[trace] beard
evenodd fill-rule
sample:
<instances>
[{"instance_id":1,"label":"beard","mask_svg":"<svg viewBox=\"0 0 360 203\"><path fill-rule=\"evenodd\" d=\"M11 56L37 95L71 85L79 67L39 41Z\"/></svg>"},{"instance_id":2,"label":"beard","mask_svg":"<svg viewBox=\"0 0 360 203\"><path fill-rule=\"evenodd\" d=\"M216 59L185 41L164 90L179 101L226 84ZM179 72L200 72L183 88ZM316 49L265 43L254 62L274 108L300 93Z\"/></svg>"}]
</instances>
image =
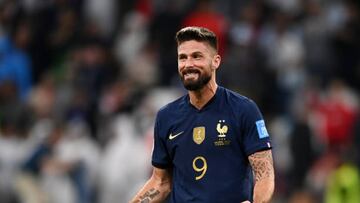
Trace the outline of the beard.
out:
<instances>
[{"instance_id":1,"label":"beard","mask_svg":"<svg viewBox=\"0 0 360 203\"><path fill-rule=\"evenodd\" d=\"M180 77L182 81L185 88L186 89L190 91L194 91L202 89L210 80L211 78L211 74L206 73L206 72L202 74L200 71L196 70L189 70L187 71L186 71L182 74L180 74ZM183 75L187 73L196 73L199 75L197 79L195 80L185 80Z\"/></svg>"}]
</instances>

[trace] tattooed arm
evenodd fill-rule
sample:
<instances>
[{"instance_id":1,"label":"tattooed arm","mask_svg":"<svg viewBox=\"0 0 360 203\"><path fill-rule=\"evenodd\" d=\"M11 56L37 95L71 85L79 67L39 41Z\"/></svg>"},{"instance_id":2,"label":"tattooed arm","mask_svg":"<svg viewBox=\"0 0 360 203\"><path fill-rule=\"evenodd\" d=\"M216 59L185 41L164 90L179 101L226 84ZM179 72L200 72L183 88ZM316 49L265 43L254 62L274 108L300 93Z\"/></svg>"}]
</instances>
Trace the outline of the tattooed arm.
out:
<instances>
[{"instance_id":1,"label":"tattooed arm","mask_svg":"<svg viewBox=\"0 0 360 203\"><path fill-rule=\"evenodd\" d=\"M130 202L131 203L156 203L164 201L170 192L171 188L171 178L170 171L166 169L162 169L154 167L152 176L151 177L143 187Z\"/></svg>"},{"instance_id":2,"label":"tattooed arm","mask_svg":"<svg viewBox=\"0 0 360 203\"><path fill-rule=\"evenodd\" d=\"M249 156L249 161L252 167L254 173L255 179L255 184L253 198L253 203L266 203L270 202L274 189L274 175L273 160L271 150L267 150L263 151L257 152Z\"/></svg>"}]
</instances>

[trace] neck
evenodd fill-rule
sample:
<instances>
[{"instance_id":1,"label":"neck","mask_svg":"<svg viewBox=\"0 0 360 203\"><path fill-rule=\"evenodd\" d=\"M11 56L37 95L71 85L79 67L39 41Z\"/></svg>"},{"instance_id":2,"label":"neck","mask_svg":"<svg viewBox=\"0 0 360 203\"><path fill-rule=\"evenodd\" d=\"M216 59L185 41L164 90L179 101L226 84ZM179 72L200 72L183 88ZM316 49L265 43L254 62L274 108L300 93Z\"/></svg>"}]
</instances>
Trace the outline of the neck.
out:
<instances>
[{"instance_id":1,"label":"neck","mask_svg":"<svg viewBox=\"0 0 360 203\"><path fill-rule=\"evenodd\" d=\"M215 81L210 80L209 83L199 90L193 91L189 91L190 103L198 109L200 109L205 106L208 101L215 95L216 91L216 90L218 86Z\"/></svg>"}]
</instances>

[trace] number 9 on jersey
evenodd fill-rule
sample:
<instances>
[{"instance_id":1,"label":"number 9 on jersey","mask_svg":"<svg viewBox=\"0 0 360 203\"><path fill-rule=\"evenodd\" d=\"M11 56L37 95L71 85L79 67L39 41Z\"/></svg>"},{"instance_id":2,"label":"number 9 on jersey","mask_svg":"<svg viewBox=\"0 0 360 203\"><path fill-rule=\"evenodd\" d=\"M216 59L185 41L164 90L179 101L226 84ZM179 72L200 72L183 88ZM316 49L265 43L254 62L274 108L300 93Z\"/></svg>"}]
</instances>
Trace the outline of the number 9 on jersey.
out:
<instances>
[{"instance_id":1,"label":"number 9 on jersey","mask_svg":"<svg viewBox=\"0 0 360 203\"><path fill-rule=\"evenodd\" d=\"M198 173L199 173L195 178L195 180L200 180L205 174L207 170L207 163L205 158L201 156L198 156L194 158L193 162L192 166L193 164L193 169Z\"/></svg>"}]
</instances>

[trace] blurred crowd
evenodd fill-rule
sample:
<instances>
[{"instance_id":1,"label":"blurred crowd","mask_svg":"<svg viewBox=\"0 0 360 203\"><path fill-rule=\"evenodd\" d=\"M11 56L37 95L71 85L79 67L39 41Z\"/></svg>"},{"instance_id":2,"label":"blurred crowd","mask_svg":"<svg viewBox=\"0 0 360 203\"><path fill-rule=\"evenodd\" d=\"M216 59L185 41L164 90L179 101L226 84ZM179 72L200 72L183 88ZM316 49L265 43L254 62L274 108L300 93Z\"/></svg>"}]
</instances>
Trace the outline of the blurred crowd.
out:
<instances>
[{"instance_id":1,"label":"blurred crowd","mask_svg":"<svg viewBox=\"0 0 360 203\"><path fill-rule=\"evenodd\" d=\"M153 128L156 111L166 103L186 93L178 77L176 47L174 36L177 30L184 26L195 25L209 28L218 34L222 63L217 75L219 84L238 92L254 100L261 109L272 137L276 177L276 188L273 203L310 203L360 203L360 125L359 102L360 80L360 3L352 0L134 0L0 0L0 203L118 203L127 202L150 175Z\"/></svg>"}]
</instances>

